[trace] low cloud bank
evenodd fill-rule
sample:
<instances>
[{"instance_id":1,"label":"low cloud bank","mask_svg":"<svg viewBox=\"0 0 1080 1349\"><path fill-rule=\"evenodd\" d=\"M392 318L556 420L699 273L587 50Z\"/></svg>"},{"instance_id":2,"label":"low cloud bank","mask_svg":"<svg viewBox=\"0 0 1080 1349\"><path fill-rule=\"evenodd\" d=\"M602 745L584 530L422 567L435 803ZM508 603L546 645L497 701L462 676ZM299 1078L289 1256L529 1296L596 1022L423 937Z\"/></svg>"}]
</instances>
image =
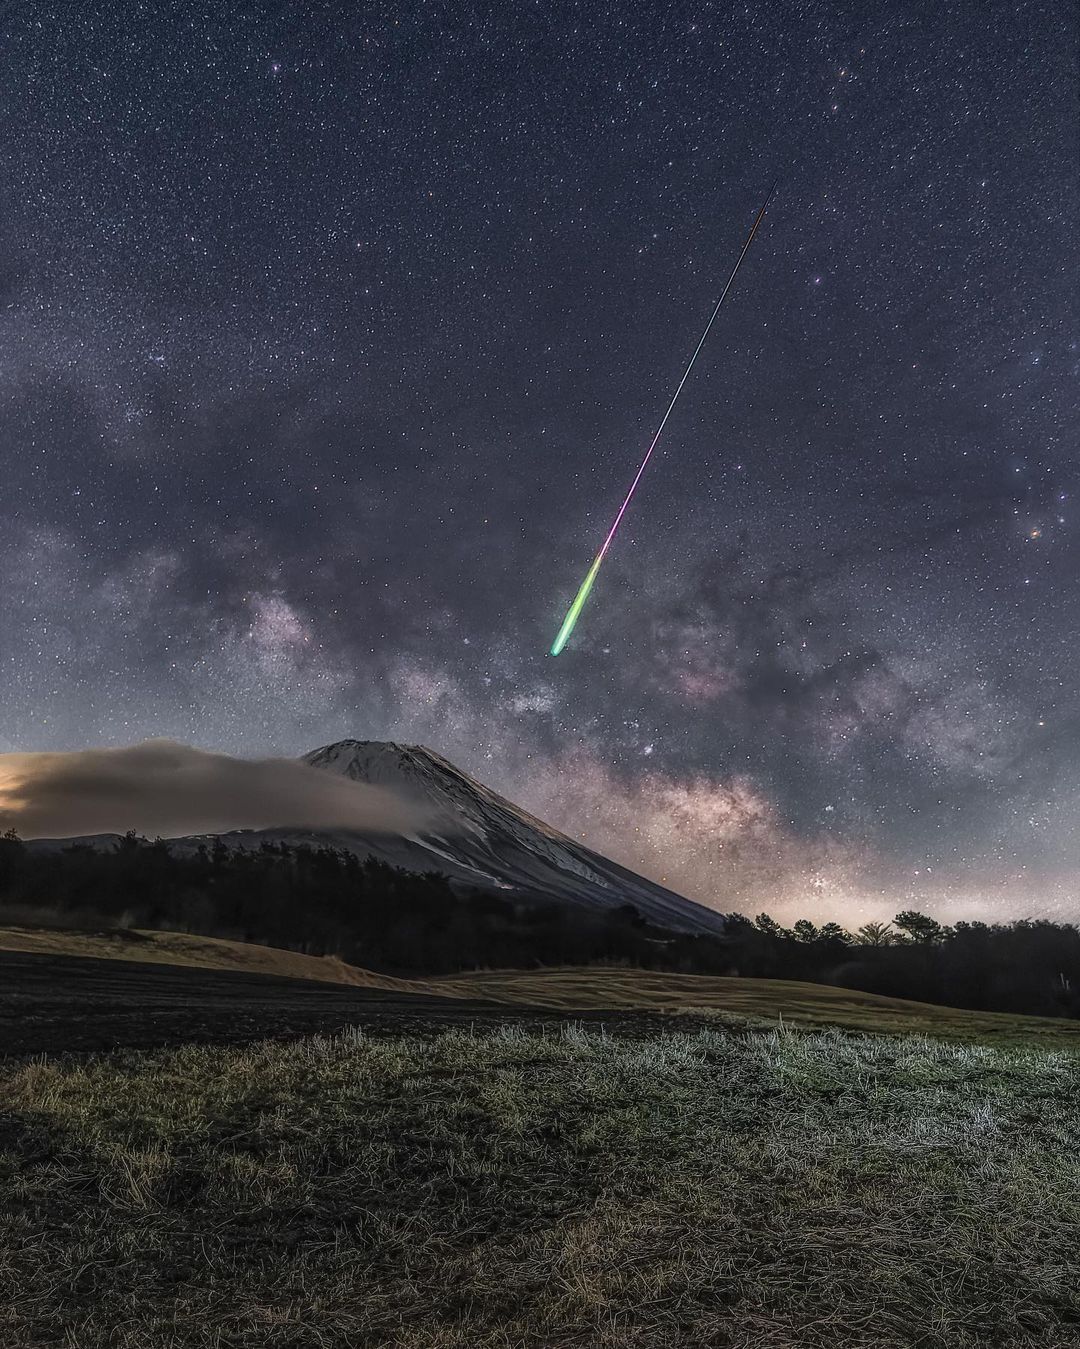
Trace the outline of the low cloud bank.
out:
<instances>
[{"instance_id":1,"label":"low cloud bank","mask_svg":"<svg viewBox=\"0 0 1080 1349\"><path fill-rule=\"evenodd\" d=\"M0 754L0 833L13 827L22 838L64 837L132 831L149 836L176 837L190 834L284 827L343 829L390 833L416 831L427 823L421 812L386 789L327 773L292 759L243 760L166 741L151 741L124 748L56 752Z\"/></svg>"}]
</instances>

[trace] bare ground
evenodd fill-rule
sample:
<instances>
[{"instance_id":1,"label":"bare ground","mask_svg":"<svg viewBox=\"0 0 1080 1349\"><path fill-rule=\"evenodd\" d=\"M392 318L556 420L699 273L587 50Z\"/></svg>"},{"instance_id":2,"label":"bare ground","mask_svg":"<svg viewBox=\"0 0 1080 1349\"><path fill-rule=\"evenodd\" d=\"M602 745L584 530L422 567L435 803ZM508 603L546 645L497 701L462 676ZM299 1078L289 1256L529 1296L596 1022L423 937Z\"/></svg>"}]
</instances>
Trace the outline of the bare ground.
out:
<instances>
[{"instance_id":1,"label":"bare ground","mask_svg":"<svg viewBox=\"0 0 1080 1349\"><path fill-rule=\"evenodd\" d=\"M187 1044L237 1044L359 1027L373 1035L433 1033L447 1027L495 1027L511 1023L536 1028L575 1021L600 1024L627 1034L667 1026L671 1020L649 1012L588 1010L576 1012L503 1006L477 999L348 986L250 973L81 957L0 951L0 1057L154 1048Z\"/></svg>"}]
</instances>

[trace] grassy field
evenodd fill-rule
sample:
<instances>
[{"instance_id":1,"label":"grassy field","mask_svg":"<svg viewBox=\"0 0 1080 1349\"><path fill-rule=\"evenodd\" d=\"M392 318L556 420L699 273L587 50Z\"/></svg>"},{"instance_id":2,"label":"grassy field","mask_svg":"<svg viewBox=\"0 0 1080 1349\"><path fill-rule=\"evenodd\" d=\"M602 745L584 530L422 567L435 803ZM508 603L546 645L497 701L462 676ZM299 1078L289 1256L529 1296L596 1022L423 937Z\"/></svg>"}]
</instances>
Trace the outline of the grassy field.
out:
<instances>
[{"instance_id":1,"label":"grassy field","mask_svg":"<svg viewBox=\"0 0 1080 1349\"><path fill-rule=\"evenodd\" d=\"M789 981L694 975L604 967L524 971L484 971L427 979L399 979L327 959L268 947L178 933L153 931L103 933L10 927L0 929L0 950L118 959L308 979L394 993L417 993L557 1012L594 1011L701 1012L731 1024L817 1028L836 1027L870 1032L931 1034L955 1039L993 1043L1029 1043L1080 1047L1080 1021L953 1009L823 985Z\"/></svg>"},{"instance_id":2,"label":"grassy field","mask_svg":"<svg viewBox=\"0 0 1080 1349\"><path fill-rule=\"evenodd\" d=\"M721 1029L628 1040L572 1028L545 1036L509 1031L370 1040L354 1033L234 1049L192 1049L0 1068L0 1344L88 1349L296 1349L367 1346L425 1349L532 1349L540 1346L929 1349L1080 1346L1080 1059L1071 1053L820 1031L731 1033Z\"/></svg>"},{"instance_id":3,"label":"grassy field","mask_svg":"<svg viewBox=\"0 0 1080 1349\"><path fill-rule=\"evenodd\" d=\"M416 983L370 972L333 958L307 955L279 948L170 931L120 929L102 932L56 927L0 926L0 950L156 963L182 967L222 970L404 991Z\"/></svg>"}]
</instances>

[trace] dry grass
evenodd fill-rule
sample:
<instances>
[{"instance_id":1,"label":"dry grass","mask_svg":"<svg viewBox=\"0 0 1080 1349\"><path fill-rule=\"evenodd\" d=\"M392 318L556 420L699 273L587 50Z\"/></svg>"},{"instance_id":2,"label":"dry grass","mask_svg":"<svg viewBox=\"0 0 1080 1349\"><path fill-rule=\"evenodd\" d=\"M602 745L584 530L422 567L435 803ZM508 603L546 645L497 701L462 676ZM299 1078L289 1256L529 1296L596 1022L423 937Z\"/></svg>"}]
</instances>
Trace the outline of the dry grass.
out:
<instances>
[{"instance_id":1,"label":"dry grass","mask_svg":"<svg viewBox=\"0 0 1080 1349\"><path fill-rule=\"evenodd\" d=\"M396 992L413 992L561 1012L619 1010L710 1013L725 1021L762 1027L780 1025L816 1029L832 1027L887 1033L918 1033L986 1043L1027 1043L1080 1047L1080 1021L953 1009L822 985L789 981L694 975L602 967L525 971L484 971L427 979L402 979L365 970L336 960L251 944L171 932L152 931L97 933L51 929L0 928L0 949L144 961L182 966L278 975Z\"/></svg>"},{"instance_id":2,"label":"dry grass","mask_svg":"<svg viewBox=\"0 0 1080 1349\"><path fill-rule=\"evenodd\" d=\"M429 980L431 990L512 1005L563 1011L606 1009L715 1013L750 1025L818 1029L833 1027L863 1031L926 1034L991 1043L1027 1042L1080 1047L1080 1022L1000 1013L967 1011L818 984L782 980L676 974L660 971L594 967L537 971L493 971Z\"/></svg>"},{"instance_id":3,"label":"dry grass","mask_svg":"<svg viewBox=\"0 0 1080 1349\"><path fill-rule=\"evenodd\" d=\"M1080 1344L1080 1059L1069 1053L828 1032L704 1032L618 1040L572 1028L558 1036L507 1032L370 1040L356 1033L241 1049L201 1049L9 1068L0 1088L7 1113L0 1142L0 1344L88 1349L303 1349L346 1345L436 1349L530 1349L547 1346L924 1349L1056 1349Z\"/></svg>"},{"instance_id":4,"label":"dry grass","mask_svg":"<svg viewBox=\"0 0 1080 1349\"><path fill-rule=\"evenodd\" d=\"M413 982L370 972L331 957L314 956L268 946L171 931L118 929L107 931L91 931L54 927L0 926L0 950L140 962L240 972L394 990L409 990Z\"/></svg>"}]
</instances>

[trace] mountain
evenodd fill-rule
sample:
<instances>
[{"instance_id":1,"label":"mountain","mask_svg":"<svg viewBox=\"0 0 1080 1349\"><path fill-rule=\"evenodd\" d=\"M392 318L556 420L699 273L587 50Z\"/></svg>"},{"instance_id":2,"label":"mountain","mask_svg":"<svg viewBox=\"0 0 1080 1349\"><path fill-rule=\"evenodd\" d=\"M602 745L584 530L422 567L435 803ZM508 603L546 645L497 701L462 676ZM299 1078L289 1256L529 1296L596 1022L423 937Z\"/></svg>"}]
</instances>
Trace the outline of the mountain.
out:
<instances>
[{"instance_id":1,"label":"mountain","mask_svg":"<svg viewBox=\"0 0 1080 1349\"><path fill-rule=\"evenodd\" d=\"M724 928L719 915L670 891L597 854L519 808L426 747L383 742L343 740L303 755L308 765L358 781L380 785L417 808L431 821L422 833L407 835L350 835L334 831L341 846L373 855L410 871L442 871L452 882L537 901L554 900L594 908L611 908L631 903L648 920L675 931L715 934Z\"/></svg>"},{"instance_id":2,"label":"mountain","mask_svg":"<svg viewBox=\"0 0 1080 1349\"><path fill-rule=\"evenodd\" d=\"M169 837L169 850L180 853L220 840L231 848L257 849L264 841L336 847L416 873L439 871L458 889L486 890L510 899L539 903L554 901L595 911L630 905L655 925L685 933L720 933L725 926L720 915L678 895L605 858L534 817L463 772L429 748L385 742L344 740L307 753L302 761L316 769L382 788L410 807L403 815L424 822L412 833L281 825L277 827ZM77 843L110 850L122 840L116 833L72 838L37 838L29 846L36 852L58 850Z\"/></svg>"}]
</instances>

